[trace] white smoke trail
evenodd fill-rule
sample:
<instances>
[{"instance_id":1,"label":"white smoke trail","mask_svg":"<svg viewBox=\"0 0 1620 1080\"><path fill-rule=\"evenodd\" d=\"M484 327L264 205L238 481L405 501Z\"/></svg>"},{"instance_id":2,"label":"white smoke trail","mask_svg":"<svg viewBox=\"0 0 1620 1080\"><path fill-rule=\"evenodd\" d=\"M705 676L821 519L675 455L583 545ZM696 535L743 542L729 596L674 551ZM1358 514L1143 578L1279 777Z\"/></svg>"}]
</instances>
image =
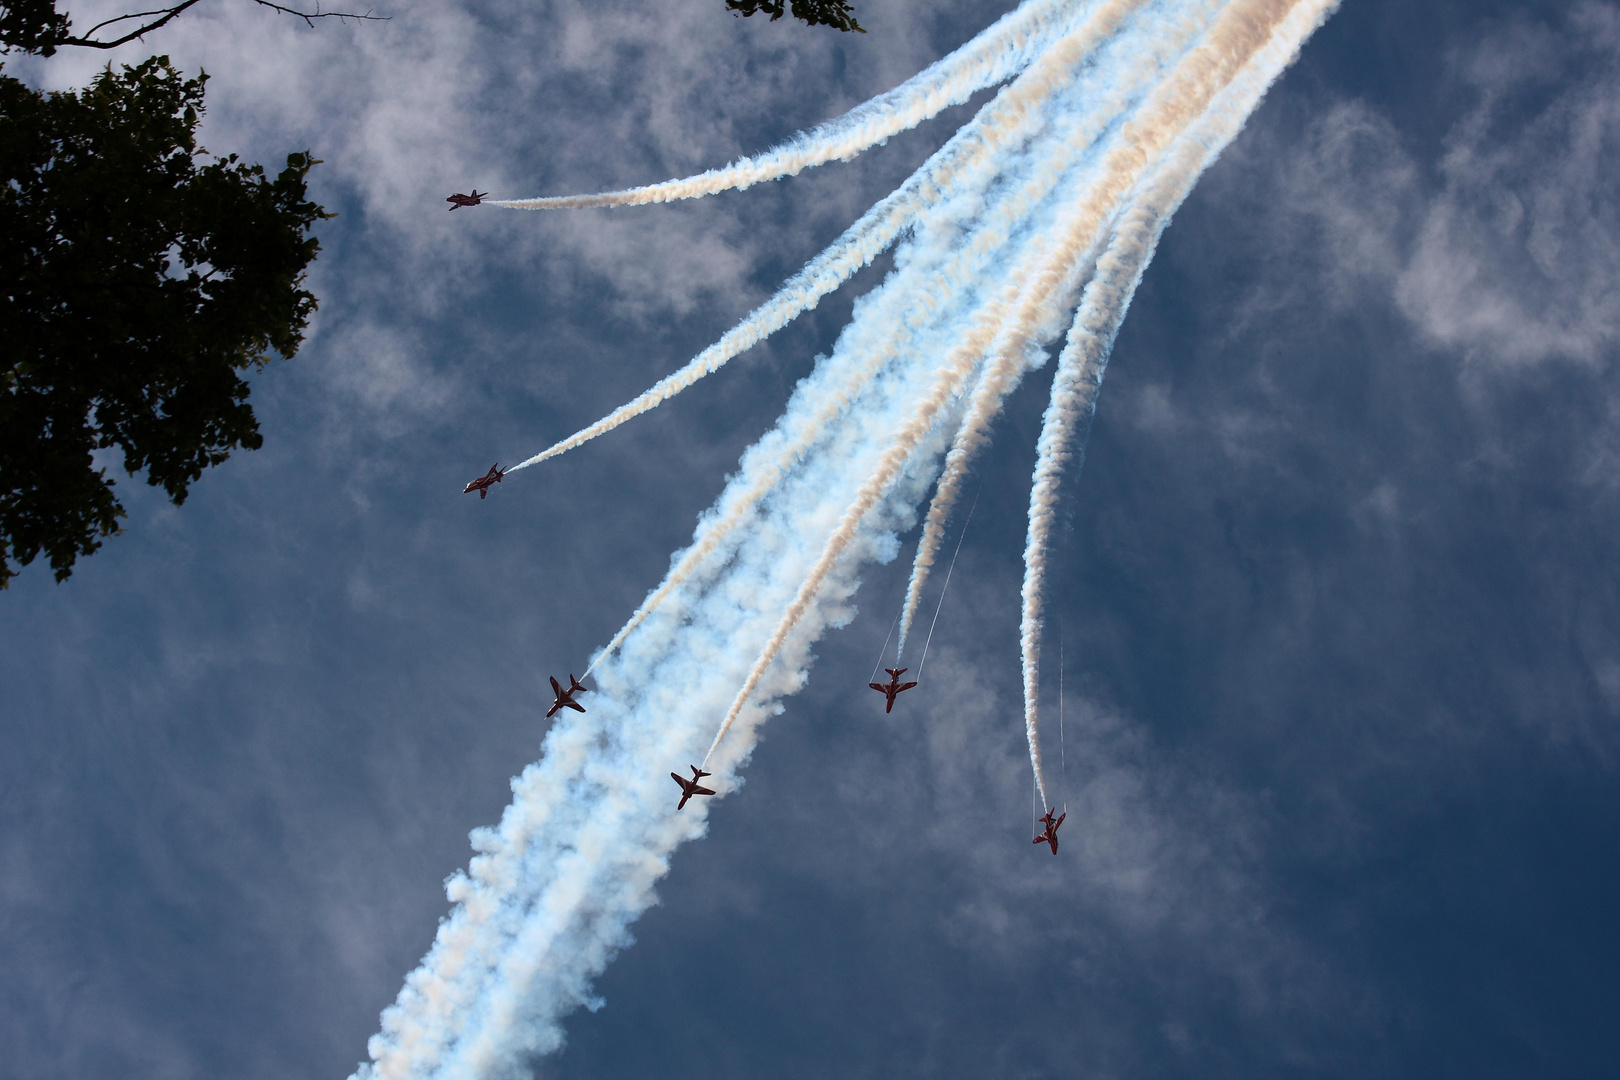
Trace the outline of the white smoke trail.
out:
<instances>
[{"instance_id":1,"label":"white smoke trail","mask_svg":"<svg viewBox=\"0 0 1620 1080\"><path fill-rule=\"evenodd\" d=\"M926 270L930 300L947 308L955 300L958 285L982 269L984 260L1004 248L1014 225L1025 219L1059 180L1057 166L1091 148L1111 117L1147 86L1158 69L1185 49L1196 27L1195 20L1183 19L1153 35L1159 55L1155 64L1139 52L1129 71L1074 124L1043 167L1032 169L1014 195L1005 195L993 204L993 211L976 219L972 239ZM827 397L816 415L778 448L775 467L759 471L755 484L743 492L728 489L716 511L706 516L695 539L664 579L587 668L588 676L601 658L614 652L702 562L714 553L814 444L822 431L882 369L896 358L909 326L896 318L888 341L867 355L864 365ZM1102 38L1109 37L1139 0L1117 0L1100 8L1085 26L1053 47L1008 91L1007 99L986 107L995 113L974 137L973 144L990 149L1020 133L1017 124L1027 124L1034 95L1051 96L1055 77L1072 74L1068 66L1091 52ZM655 388L592 427L514 468L543 460L629 419L659 388ZM994 371L1023 370L1026 358L1021 354L997 353ZM1217 8L1225 0L1208 0L1194 11ZM985 408L976 390L975 408Z\"/></svg>"},{"instance_id":2,"label":"white smoke trail","mask_svg":"<svg viewBox=\"0 0 1620 1080\"><path fill-rule=\"evenodd\" d=\"M947 522L974 454L988 441L991 421L999 414L1003 402L1031 366L1025 357L1005 352L993 358L974 387L968 409L948 454L917 548L901 616L897 655L902 655L929 572L937 558ZM1211 0L1202 4L1187 4L1173 10L1176 17L1165 21L1153 38L1160 51L1159 64L1138 63L1130 68L1113 91L1116 98L1133 98L1143 87L1156 82L1169 57L1180 55L1194 35L1207 27L1209 19L1227 0ZM1101 130L1083 126L1069 141L1075 151L1089 145ZM1071 265L1070 276L1078 283L1095 256L1090 254ZM1089 115L1094 118L1111 110L1095 108Z\"/></svg>"},{"instance_id":3,"label":"white smoke trail","mask_svg":"<svg viewBox=\"0 0 1620 1080\"><path fill-rule=\"evenodd\" d=\"M1145 97L1115 100L1127 74L1163 60L1137 33L1183 14L1204 28L1211 0L1165 0L1142 9L1107 47L1051 86L1035 127L988 156L982 182L955 181L920 210L890 278L861 301L837 346L796 389L777 428L745 456L715 511L748 503L722 542L707 547L613 654L596 663L597 691L588 714L563 713L547 736L542 758L513 782L513 800L497 827L474 832L475 858L446 885L454 907L369 1045L373 1061L359 1070L366 1080L513 1080L562 1043L561 1017L593 999L590 982L628 939L628 926L647 906L676 846L702 834L709 807L699 799L677 815L667 773L711 745L718 790L734 791L757 725L805 681L812 645L828 627L848 621L860 566L898 552L897 530L911 526L964 389L999 356L1029 363L1033 348L1059 333L1077 270L1102 238L1127 226L1122 216L1164 169L1165 151L1205 109L1224 71L1198 44ZM1065 140L1093 107L1109 119L1104 136L1078 156ZM1042 176L1052 177L1051 195L1036 197L1017 222L1010 208ZM728 706L729 739L708 743L714 717ZM802 459L785 468L783 450L801 443ZM1259 0L1233 0L1226 13L1259 6ZM1036 755L1037 796L1045 798Z\"/></svg>"},{"instance_id":4,"label":"white smoke trail","mask_svg":"<svg viewBox=\"0 0 1620 1080\"><path fill-rule=\"evenodd\" d=\"M431 968L437 972L458 972L468 961L462 953L463 946L457 942L465 942L470 936L470 925L478 924L478 913L489 908L469 904L457 915L465 915L458 925L447 926L447 931L441 939L445 947L443 957L437 957L437 963L433 962L433 956L424 966L424 970ZM441 1004L441 1014L454 1014L459 1009L465 1009L465 1001L460 1001L455 994L446 993L436 993L436 998ZM848 385L850 371L843 371L838 379L829 379L829 386ZM397 1017L393 1027L403 1036L408 1027L404 1017ZM418 1012L432 1002L411 1001L410 1004L416 1009L405 1009L405 1012ZM816 397L804 398L809 402L815 402ZM378 1048L391 1049L380 1043ZM408 1004L402 998L402 1009ZM603 675L598 675L599 682L604 679ZM685 606L677 606L678 611ZM419 1051L416 1057L422 1057ZM438 1041L444 1041L441 1036Z\"/></svg>"},{"instance_id":5,"label":"white smoke trail","mask_svg":"<svg viewBox=\"0 0 1620 1080\"><path fill-rule=\"evenodd\" d=\"M1049 50L940 149L897 190L869 210L837 240L785 283L777 293L690 362L614 412L507 470L512 473L565 453L656 407L700 381L816 305L887 248L927 210L949 196L959 197L974 183L986 184L993 178L980 175L987 159L1029 138L1043 118L1038 111L1062 81L1074 81L1073 67L1120 29L1122 22L1145 0L1107 0ZM1087 112L1082 128L1071 139L1077 153L1089 145L1130 99L1128 93L1116 88L1103 103ZM1131 70L1123 81L1130 89L1142 85L1156 68L1146 62Z\"/></svg>"},{"instance_id":6,"label":"white smoke trail","mask_svg":"<svg viewBox=\"0 0 1620 1080\"><path fill-rule=\"evenodd\" d=\"M1081 262L1085 247L1098 241L1096 230L1112 220L1116 207L1150 170L1157 168L1158 158L1201 116L1242 65L1267 41L1273 27L1289 12L1290 0L1238 0L1225 9L1203 40L1125 125L1120 140L1107 156L1100 181L1088 191L1084 209L1060 254L1037 275L1036 294L1048 298L1061 293L1061 277ZM1025 650L1026 719L1032 768L1041 798L1045 799L1046 786L1041 762L1036 717L1029 703L1030 663L1038 664L1038 651ZM988 386L1012 364L1007 353L991 364L985 381ZM1039 308L1049 314L1055 306L1048 302ZM1031 330L1026 337L1039 339L1039 330Z\"/></svg>"},{"instance_id":7,"label":"white smoke trail","mask_svg":"<svg viewBox=\"0 0 1620 1080\"><path fill-rule=\"evenodd\" d=\"M1087 288L1058 364L1037 448L1037 464L1033 475L1022 594L1021 639L1026 725L1032 763L1041 790L1038 715L1040 638L1047 557L1064 467L1071 458L1075 425L1092 413L1115 337L1136 289L1170 218L1205 170L1240 131L1271 85L1297 56L1305 41L1337 7L1339 0L1297 0L1274 24L1243 68L1211 106L1202 121L1184 138L1142 199L1127 213Z\"/></svg>"},{"instance_id":8,"label":"white smoke trail","mask_svg":"<svg viewBox=\"0 0 1620 1080\"><path fill-rule=\"evenodd\" d=\"M514 784L514 800L497 830L480 831L473 840L481 853L448 890L458 905L373 1043L375 1077L477 1077L518 1075L521 1055L556 1048L556 1016L590 999L586 981L616 948L625 923L649 903L651 885L666 870L668 854L678 842L700 835L705 807L696 802L674 817L673 792L663 770L676 763L697 760L704 722L726 705L750 654L738 655L736 641L762 641L805 570L794 550L798 534L826 503L826 485L857 485L881 434L893 428L895 411L922 388L917 374L901 371L885 393L853 403L858 423L835 432L819 471L788 478L741 547L703 580L690 583L668 613L657 616L597 673L600 694L588 715L566 713L547 739L544 757ZM835 355L802 387L789 407L790 420L849 374L849 366ZM831 583L806 635L819 635L827 621L848 617L839 606L855 585L851 575ZM807 661L808 638L788 645L794 673L761 688L776 695L790 692ZM889 554L899 509L868 531L864 556ZM920 496L920 484L897 493L894 504L902 508ZM724 784L742 751L714 769Z\"/></svg>"},{"instance_id":9,"label":"white smoke trail","mask_svg":"<svg viewBox=\"0 0 1620 1080\"><path fill-rule=\"evenodd\" d=\"M845 160L962 102L981 90L1006 81L1025 67L1094 0L1027 0L965 45L893 89L828 122L794 136L781 147L695 176L613 192L495 201L491 204L523 210L552 210L651 204L696 198L797 174L801 170L836 160Z\"/></svg>"},{"instance_id":10,"label":"white smoke trail","mask_svg":"<svg viewBox=\"0 0 1620 1080\"><path fill-rule=\"evenodd\" d=\"M1224 11L1205 39L1185 57L1167 82L1155 89L1137 116L1128 121L1097 178L1076 208L1066 213L1056 242L1041 254L1039 267L1026 281L1022 267L1013 270L1008 291L1016 294L989 305L975 317L971 330L951 352L935 385L897 432L873 473L863 483L755 662L722 721L707 754L712 755L750 699L759 681L814 600L823 580L857 536L864 516L879 500L936 425L941 412L987 355L1026 355L1040 343L1042 325L1050 324L1067 276L1118 211L1120 202L1157 163L1158 156L1202 115L1208 105L1286 11L1287 0L1237 0ZM1037 740L1031 742L1032 762L1041 796L1046 797Z\"/></svg>"}]
</instances>

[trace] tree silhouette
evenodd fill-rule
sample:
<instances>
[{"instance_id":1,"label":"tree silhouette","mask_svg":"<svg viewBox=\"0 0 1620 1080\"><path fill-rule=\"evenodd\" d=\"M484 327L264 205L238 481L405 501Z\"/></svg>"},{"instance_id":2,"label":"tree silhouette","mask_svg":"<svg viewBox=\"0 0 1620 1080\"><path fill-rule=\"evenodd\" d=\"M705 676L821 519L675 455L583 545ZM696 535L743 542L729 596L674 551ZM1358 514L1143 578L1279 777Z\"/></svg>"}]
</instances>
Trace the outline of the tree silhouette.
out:
<instances>
[{"instance_id":1,"label":"tree silhouette","mask_svg":"<svg viewBox=\"0 0 1620 1080\"><path fill-rule=\"evenodd\" d=\"M125 512L95 451L121 451L123 467L183 503L190 483L238 448L262 445L242 374L274 357L294 354L317 300L301 284L319 246L308 232L325 213L306 197L305 179L314 159L295 153L275 178L231 156L212 159L196 142L206 76L185 80L160 56L116 73L109 68L82 92L40 93L0 73L0 279L6 284L0 302L0 553L0 587L43 551L61 581L79 556L94 552Z\"/></svg>"}]
</instances>

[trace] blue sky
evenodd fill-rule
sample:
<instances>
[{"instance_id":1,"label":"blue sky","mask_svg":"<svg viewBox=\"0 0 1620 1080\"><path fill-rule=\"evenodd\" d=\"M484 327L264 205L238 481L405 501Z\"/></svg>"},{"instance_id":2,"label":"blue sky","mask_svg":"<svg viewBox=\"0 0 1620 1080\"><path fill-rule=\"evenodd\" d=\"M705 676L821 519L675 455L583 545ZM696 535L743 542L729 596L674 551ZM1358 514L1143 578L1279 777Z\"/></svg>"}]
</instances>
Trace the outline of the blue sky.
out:
<instances>
[{"instance_id":1,"label":"blue sky","mask_svg":"<svg viewBox=\"0 0 1620 1080\"><path fill-rule=\"evenodd\" d=\"M741 790L715 805L707 837L680 849L654 907L597 985L606 1006L569 1019L567 1048L535 1066L539 1076L647 1075L685 1061L714 1076L1592 1077L1614 1070L1620 662L1613 536L1620 534L1615 194L1620 4L1346 1L1176 217L1124 325L1060 543L1052 622L1063 638L1065 732L1056 784L1070 811L1057 860L1032 849L1018 695L1018 597L1028 484L1046 379L1031 378L1001 421L922 685L886 716L864 684L903 587L907 558L867 573L853 623L821 640L809 686L766 726ZM511 478L482 503L459 490L493 461L523 458L622 402L704 347L902 178L970 114L961 108L850 163L695 203L552 216L442 210L444 194L476 184L513 197L592 190L682 175L760 148L895 85L1012 5L866 1L863 37L727 17L718 0L670 4L418 4L382 24L305 28L240 4L191 15L149 44L213 75L204 143L266 161L312 147L316 198L335 210L312 281L323 307L305 349L254 378L265 447L210 472L179 510L126 479L127 529L59 586L34 566L0 600L0 1040L18 1077L346 1076L447 909L441 882L468 861L468 830L495 822L544 733L545 676L580 669L660 577L746 446L766 430L882 264L713 380L583 450ZM79 84L103 59L8 63L42 86Z\"/></svg>"}]
</instances>

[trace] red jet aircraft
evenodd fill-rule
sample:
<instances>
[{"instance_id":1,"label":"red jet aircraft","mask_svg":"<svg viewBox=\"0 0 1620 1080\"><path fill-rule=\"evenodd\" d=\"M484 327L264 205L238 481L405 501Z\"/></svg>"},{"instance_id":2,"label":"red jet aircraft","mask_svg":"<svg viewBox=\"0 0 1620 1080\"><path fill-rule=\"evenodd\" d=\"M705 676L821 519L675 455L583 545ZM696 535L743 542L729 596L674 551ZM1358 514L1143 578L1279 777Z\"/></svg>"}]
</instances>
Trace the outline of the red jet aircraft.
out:
<instances>
[{"instance_id":1,"label":"red jet aircraft","mask_svg":"<svg viewBox=\"0 0 1620 1080\"><path fill-rule=\"evenodd\" d=\"M1043 842L1050 843L1052 854L1057 855L1058 846L1057 830L1066 818L1066 812L1053 820L1054 809L1049 809L1045 815L1039 819L1045 826L1043 834L1034 838L1033 843L1038 845Z\"/></svg>"},{"instance_id":2,"label":"red jet aircraft","mask_svg":"<svg viewBox=\"0 0 1620 1080\"><path fill-rule=\"evenodd\" d=\"M692 779L688 780L673 772L669 774L680 786L683 792L676 810L682 809L690 797L697 796L708 796L715 795L715 791L699 785L697 781L711 774L700 769L696 766L689 766L693 774Z\"/></svg>"},{"instance_id":3,"label":"red jet aircraft","mask_svg":"<svg viewBox=\"0 0 1620 1080\"><path fill-rule=\"evenodd\" d=\"M470 195L459 193L454 193L445 200L453 204L448 210L452 211L460 207L468 207L480 205L483 198L487 197L489 192L479 193L475 187Z\"/></svg>"},{"instance_id":4,"label":"red jet aircraft","mask_svg":"<svg viewBox=\"0 0 1620 1080\"><path fill-rule=\"evenodd\" d=\"M570 685L567 690L563 689L554 677L550 677L550 682L556 696L556 700L545 715L548 719L565 706L583 713L587 711L573 699L573 695L580 692L588 692L588 688L581 684L570 674Z\"/></svg>"},{"instance_id":5,"label":"red jet aircraft","mask_svg":"<svg viewBox=\"0 0 1620 1080\"><path fill-rule=\"evenodd\" d=\"M870 687L886 695L886 714L891 711L896 697L899 693L917 686L918 682L899 683L899 676L909 669L883 669L892 676L889 684L869 683Z\"/></svg>"},{"instance_id":6,"label":"red jet aircraft","mask_svg":"<svg viewBox=\"0 0 1620 1080\"><path fill-rule=\"evenodd\" d=\"M505 470L500 469L497 462L485 475L470 482L464 489L464 493L470 493L476 490L480 495L481 500L486 497L490 485L501 481Z\"/></svg>"}]
</instances>

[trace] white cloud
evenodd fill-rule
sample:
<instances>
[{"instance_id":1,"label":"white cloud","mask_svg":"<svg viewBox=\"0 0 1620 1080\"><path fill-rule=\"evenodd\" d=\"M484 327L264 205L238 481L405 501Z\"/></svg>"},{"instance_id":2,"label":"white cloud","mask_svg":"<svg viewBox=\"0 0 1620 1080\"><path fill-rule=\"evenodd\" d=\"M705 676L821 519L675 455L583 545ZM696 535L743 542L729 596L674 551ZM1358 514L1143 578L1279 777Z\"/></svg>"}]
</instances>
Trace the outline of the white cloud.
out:
<instances>
[{"instance_id":1,"label":"white cloud","mask_svg":"<svg viewBox=\"0 0 1620 1080\"><path fill-rule=\"evenodd\" d=\"M1446 134L1437 164L1431 169L1389 121L1363 102L1341 102L1311 121L1296 144L1277 130L1259 132L1237 153L1274 161L1277 205L1266 235L1275 248L1311 260L1318 271L1312 283L1341 312L1378 295L1390 297L1422 338L1434 348L1477 365L1508 367L1553 360L1595 363L1607 357L1620 337L1620 201L1611 179L1620 167L1620 7L1590 1L1579 5L1555 28L1516 19L1451 55L1447 80L1474 96L1474 103ZM1256 294L1247 299L1251 317L1269 316L1283 298Z\"/></svg>"}]
</instances>

